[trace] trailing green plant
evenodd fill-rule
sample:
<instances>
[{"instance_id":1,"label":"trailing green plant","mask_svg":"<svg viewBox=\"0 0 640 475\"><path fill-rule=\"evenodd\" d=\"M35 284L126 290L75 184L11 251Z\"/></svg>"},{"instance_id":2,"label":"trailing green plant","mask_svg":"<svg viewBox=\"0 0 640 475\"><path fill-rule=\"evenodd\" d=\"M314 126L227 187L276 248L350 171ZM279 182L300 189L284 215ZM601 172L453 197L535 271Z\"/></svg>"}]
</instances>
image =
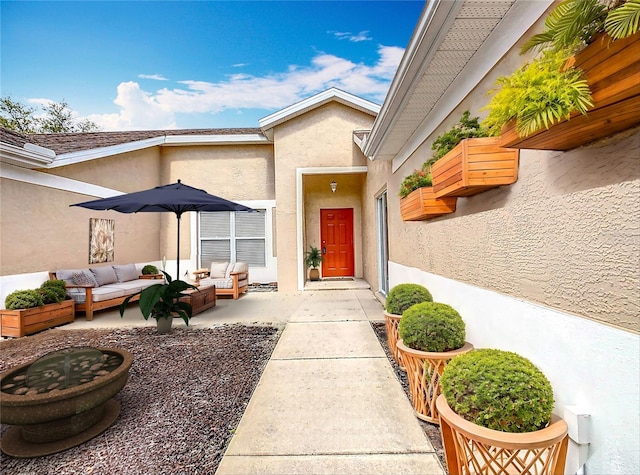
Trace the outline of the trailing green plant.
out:
<instances>
[{"instance_id":1,"label":"trailing green plant","mask_svg":"<svg viewBox=\"0 0 640 475\"><path fill-rule=\"evenodd\" d=\"M575 68L563 68L567 56L566 51L555 51L547 50L539 57L526 64L509 76L500 77L497 81L499 89L490 91L493 96L488 105L483 108L490 111L483 123L491 135L499 135L502 127L515 119L518 136L525 137L542 128L548 128L553 124L568 117L575 112L586 114L589 107L593 106L590 89L581 71Z\"/></svg>"},{"instance_id":2,"label":"trailing green plant","mask_svg":"<svg viewBox=\"0 0 640 475\"><path fill-rule=\"evenodd\" d=\"M426 352L443 352L456 350L464 346L466 333L464 321L458 312L447 304L435 302L423 302L410 307L403 313L398 327L399 335L407 347Z\"/></svg>"},{"instance_id":3,"label":"trailing green plant","mask_svg":"<svg viewBox=\"0 0 640 475\"><path fill-rule=\"evenodd\" d=\"M43 297L44 304L58 303L64 301L67 296L66 285L64 280L47 280L40 286L39 291Z\"/></svg>"},{"instance_id":4,"label":"trailing green plant","mask_svg":"<svg viewBox=\"0 0 640 475\"><path fill-rule=\"evenodd\" d=\"M597 0L565 0L552 10L545 21L544 31L531 37L523 46L521 50L522 53L536 49L540 50L551 49L555 51L566 50L573 52L591 43L595 35L606 31L614 40L630 36L638 31L640 23L640 0L611 0L604 2Z\"/></svg>"},{"instance_id":5,"label":"trailing green plant","mask_svg":"<svg viewBox=\"0 0 640 475\"><path fill-rule=\"evenodd\" d=\"M7 295L5 299L5 308L9 310L14 310L32 308L43 306L44 302L41 293L37 290L30 289L28 290L21 290L15 291Z\"/></svg>"},{"instance_id":6,"label":"trailing green plant","mask_svg":"<svg viewBox=\"0 0 640 475\"><path fill-rule=\"evenodd\" d=\"M478 349L452 359L444 370L440 382L442 392L453 411L464 419L484 427L505 432L529 432L542 429L549 423L554 403L552 388L547 378L531 361L515 353L494 349Z\"/></svg>"},{"instance_id":7,"label":"trailing green plant","mask_svg":"<svg viewBox=\"0 0 640 475\"><path fill-rule=\"evenodd\" d=\"M318 267L320 263L323 259L323 257L320 251L317 247L311 246L309 251L305 253L305 263L306 267L310 267L314 269Z\"/></svg>"},{"instance_id":8,"label":"trailing green plant","mask_svg":"<svg viewBox=\"0 0 640 475\"><path fill-rule=\"evenodd\" d=\"M470 118L470 113L467 109L463 114L460 120L450 129L437 137L432 144L431 148L434 152L431 159L428 163L432 164L452 150L463 140L469 138L487 137L489 134L487 129L480 124L479 117Z\"/></svg>"},{"instance_id":9,"label":"trailing green plant","mask_svg":"<svg viewBox=\"0 0 640 475\"><path fill-rule=\"evenodd\" d=\"M142 274L145 275L154 275L159 273L158 269L156 266L152 265L148 264L150 265L145 265L142 269Z\"/></svg>"},{"instance_id":10,"label":"trailing green plant","mask_svg":"<svg viewBox=\"0 0 640 475\"><path fill-rule=\"evenodd\" d=\"M427 288L419 284L411 283L403 283L395 286L391 289L386 299L386 311L390 314L401 315L410 307L416 304L424 302L431 302L433 299L431 294Z\"/></svg>"},{"instance_id":11,"label":"trailing green plant","mask_svg":"<svg viewBox=\"0 0 640 475\"><path fill-rule=\"evenodd\" d=\"M165 277L166 283L155 284L127 297L119 307L121 317L123 317L127 305L133 296L140 295L139 304L140 310L146 321L150 317L158 319L163 318L167 319L177 315L184 320L186 325L189 325L189 320L192 316L192 307L189 303L179 301L179 298L185 296L182 292L188 289L193 289L197 290L197 287L181 280L173 280L169 274L163 271Z\"/></svg>"},{"instance_id":12,"label":"trailing green plant","mask_svg":"<svg viewBox=\"0 0 640 475\"><path fill-rule=\"evenodd\" d=\"M419 188L432 186L432 180L430 171L430 167L426 162L421 170L416 170L405 178L401 184L398 196L405 198L407 196L412 192Z\"/></svg>"}]
</instances>

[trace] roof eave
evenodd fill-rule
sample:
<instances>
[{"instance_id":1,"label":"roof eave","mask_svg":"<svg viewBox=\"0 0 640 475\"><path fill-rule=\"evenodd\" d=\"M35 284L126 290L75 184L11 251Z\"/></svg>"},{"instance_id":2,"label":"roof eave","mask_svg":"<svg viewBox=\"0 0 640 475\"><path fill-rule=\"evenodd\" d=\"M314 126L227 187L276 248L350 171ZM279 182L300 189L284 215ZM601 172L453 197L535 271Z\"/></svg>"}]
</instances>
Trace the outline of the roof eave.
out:
<instances>
[{"instance_id":1,"label":"roof eave","mask_svg":"<svg viewBox=\"0 0 640 475\"><path fill-rule=\"evenodd\" d=\"M4 143L0 143L0 154L1 162L18 166L24 168L34 169L46 167L54 161L56 156L55 151L29 143L25 143L24 147L20 147Z\"/></svg>"}]
</instances>

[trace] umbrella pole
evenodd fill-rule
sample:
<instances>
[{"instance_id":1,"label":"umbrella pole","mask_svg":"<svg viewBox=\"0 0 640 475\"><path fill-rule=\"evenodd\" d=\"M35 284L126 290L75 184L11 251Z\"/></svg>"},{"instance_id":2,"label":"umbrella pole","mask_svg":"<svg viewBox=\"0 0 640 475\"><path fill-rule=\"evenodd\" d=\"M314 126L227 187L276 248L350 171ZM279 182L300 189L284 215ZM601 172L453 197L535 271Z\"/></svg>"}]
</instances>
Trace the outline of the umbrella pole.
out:
<instances>
[{"instance_id":1,"label":"umbrella pole","mask_svg":"<svg viewBox=\"0 0 640 475\"><path fill-rule=\"evenodd\" d=\"M180 231L181 217L181 213L178 213L177 216L177 271L176 280L180 280Z\"/></svg>"}]
</instances>

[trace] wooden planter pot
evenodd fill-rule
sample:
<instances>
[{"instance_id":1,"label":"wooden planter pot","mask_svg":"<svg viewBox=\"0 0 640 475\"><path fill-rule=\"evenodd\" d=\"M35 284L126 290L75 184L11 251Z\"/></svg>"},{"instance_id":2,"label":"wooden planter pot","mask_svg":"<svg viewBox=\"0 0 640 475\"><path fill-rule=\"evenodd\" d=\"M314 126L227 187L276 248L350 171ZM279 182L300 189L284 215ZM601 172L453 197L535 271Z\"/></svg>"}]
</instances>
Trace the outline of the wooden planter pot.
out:
<instances>
[{"instance_id":1,"label":"wooden planter pot","mask_svg":"<svg viewBox=\"0 0 640 475\"><path fill-rule=\"evenodd\" d=\"M398 339L397 346L400 357L406 369L410 390L412 403L417 417L428 422L439 424L439 416L435 404L440 392L440 378L448 362L454 357L468 352L473 349L473 345L467 342L462 348L452 351L439 353L433 352L426 352L410 348L403 344L402 339Z\"/></svg>"},{"instance_id":2,"label":"wooden planter pot","mask_svg":"<svg viewBox=\"0 0 640 475\"><path fill-rule=\"evenodd\" d=\"M422 187L412 192L408 195L400 200L400 204L401 216L403 221L419 221L434 218L446 214L455 212L457 198L446 198L438 199L436 198L432 187Z\"/></svg>"},{"instance_id":3,"label":"wooden planter pot","mask_svg":"<svg viewBox=\"0 0 640 475\"><path fill-rule=\"evenodd\" d=\"M400 320L402 315L388 313L384 311L386 331L387 333L387 338L389 349L393 356L395 360L403 371L406 371L406 369L401 361L401 357L398 350L397 345L399 338L398 328Z\"/></svg>"},{"instance_id":4,"label":"wooden planter pot","mask_svg":"<svg viewBox=\"0 0 640 475\"><path fill-rule=\"evenodd\" d=\"M73 300L69 299L62 302L53 304L48 304L41 307L14 310L0 309L1 327L0 332L2 337L21 337L28 335L56 326L67 323L73 322L75 318L75 308Z\"/></svg>"},{"instance_id":5,"label":"wooden planter pot","mask_svg":"<svg viewBox=\"0 0 640 475\"><path fill-rule=\"evenodd\" d=\"M562 420L553 421L550 425L541 430L527 433L510 433L497 431L479 426L460 417L451 409L443 395L437 398L436 405L440 418L440 427L448 470L452 474L501 474L514 473L530 475L563 475L568 445L567 424Z\"/></svg>"},{"instance_id":6,"label":"wooden planter pot","mask_svg":"<svg viewBox=\"0 0 640 475\"><path fill-rule=\"evenodd\" d=\"M518 176L519 150L500 147L500 138L494 137L463 139L456 147L434 163L431 168L434 194L436 198L455 196L461 197L474 195L495 187L516 183Z\"/></svg>"},{"instance_id":7,"label":"wooden planter pot","mask_svg":"<svg viewBox=\"0 0 640 475\"><path fill-rule=\"evenodd\" d=\"M502 146L523 149L570 150L580 146L618 133L640 124L640 56L638 52L640 48L640 31L628 38L612 41L608 35L601 35L592 43L567 62L583 71L591 89L594 106L589 109L587 116L577 113L573 114L569 120L563 120L546 129L542 129L524 138L518 137L514 123L505 126L500 137Z\"/></svg>"}]
</instances>

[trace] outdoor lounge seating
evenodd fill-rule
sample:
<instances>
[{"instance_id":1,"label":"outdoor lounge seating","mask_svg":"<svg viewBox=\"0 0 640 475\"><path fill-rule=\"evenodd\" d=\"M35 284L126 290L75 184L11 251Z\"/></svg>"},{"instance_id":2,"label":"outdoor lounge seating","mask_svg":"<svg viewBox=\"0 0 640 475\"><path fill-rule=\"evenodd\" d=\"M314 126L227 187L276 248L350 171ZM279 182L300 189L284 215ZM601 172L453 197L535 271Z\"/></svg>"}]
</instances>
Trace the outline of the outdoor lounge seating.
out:
<instances>
[{"instance_id":1,"label":"outdoor lounge seating","mask_svg":"<svg viewBox=\"0 0 640 475\"><path fill-rule=\"evenodd\" d=\"M200 286L216 285L216 296L225 295L231 295L234 299L238 299L240 295L248 290L249 280L249 276L248 265L243 262L212 262L209 271L209 276L199 280Z\"/></svg>"},{"instance_id":2,"label":"outdoor lounge seating","mask_svg":"<svg viewBox=\"0 0 640 475\"><path fill-rule=\"evenodd\" d=\"M49 273L50 279L59 279L65 281L68 295L75 301L75 312L85 312L87 321L92 320L95 311L118 306L123 302L125 298L145 288L157 283L154 279L140 278L141 273L134 263L125 265L111 265L98 267L77 269L61 269ZM133 301L139 300L137 295L130 300Z\"/></svg>"}]
</instances>

